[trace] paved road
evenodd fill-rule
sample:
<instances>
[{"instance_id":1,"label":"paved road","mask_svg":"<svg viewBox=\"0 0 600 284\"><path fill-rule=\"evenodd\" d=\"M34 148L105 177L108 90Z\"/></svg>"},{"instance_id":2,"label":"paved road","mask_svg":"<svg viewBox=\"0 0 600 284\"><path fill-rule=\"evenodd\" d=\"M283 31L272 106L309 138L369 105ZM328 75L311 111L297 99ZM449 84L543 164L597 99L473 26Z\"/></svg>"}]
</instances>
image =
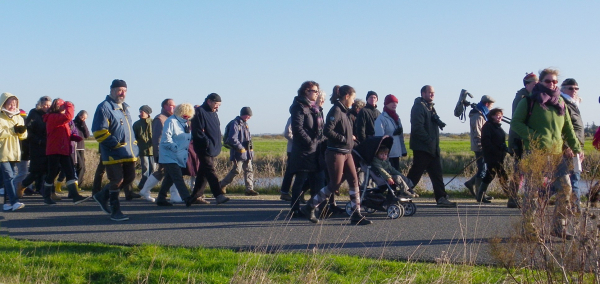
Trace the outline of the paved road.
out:
<instances>
[{"instance_id":1,"label":"paved road","mask_svg":"<svg viewBox=\"0 0 600 284\"><path fill-rule=\"evenodd\" d=\"M244 250L277 252L282 251L316 251L364 256L378 258L435 261L440 258L461 262L491 263L487 239L491 237L509 237L512 224L518 220L519 210L506 208L504 202L481 206L466 201L456 208L436 208L432 199L417 200L418 212L413 216L390 220L382 213L374 213L370 217L375 223L368 226L351 226L347 216L328 218L316 226L305 219L286 219L288 204L268 196L249 199L238 197L223 205L204 205L187 208L183 205L165 208L140 200L128 202L122 201L122 210L131 217L129 222L112 222L94 201L74 206L65 200L52 207L44 206L40 197L24 197L25 208L17 212L5 212L0 215L0 233L18 239L109 243L114 244L154 244L191 247L195 246L229 248Z\"/></svg>"}]
</instances>

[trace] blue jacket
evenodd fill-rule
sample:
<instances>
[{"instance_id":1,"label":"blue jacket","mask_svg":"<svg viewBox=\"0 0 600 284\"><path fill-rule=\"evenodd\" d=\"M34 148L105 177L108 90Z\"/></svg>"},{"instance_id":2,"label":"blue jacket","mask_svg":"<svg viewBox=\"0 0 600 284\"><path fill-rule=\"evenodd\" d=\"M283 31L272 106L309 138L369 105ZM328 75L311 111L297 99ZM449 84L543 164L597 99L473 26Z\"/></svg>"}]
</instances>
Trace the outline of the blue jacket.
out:
<instances>
[{"instance_id":1,"label":"blue jacket","mask_svg":"<svg viewBox=\"0 0 600 284\"><path fill-rule=\"evenodd\" d=\"M132 120L128 110L129 106L125 103L122 103L122 108L108 95L105 100L99 104L95 112L92 124L92 130L94 138L100 143L101 160L104 165L116 164L126 162L136 162L138 150L132 126Z\"/></svg>"},{"instance_id":2,"label":"blue jacket","mask_svg":"<svg viewBox=\"0 0 600 284\"><path fill-rule=\"evenodd\" d=\"M197 155L215 157L220 154L222 145L220 123L217 113L212 111L206 102L196 109L195 115L192 119L192 136L194 149Z\"/></svg>"},{"instance_id":3,"label":"blue jacket","mask_svg":"<svg viewBox=\"0 0 600 284\"><path fill-rule=\"evenodd\" d=\"M228 144L234 146L230 150L230 161L244 161L249 159L252 160L254 156L253 153L253 149L248 124L242 120L240 116L238 116L227 125L231 128L228 131L229 137L225 138ZM242 149L246 150L242 153Z\"/></svg>"},{"instance_id":4,"label":"blue jacket","mask_svg":"<svg viewBox=\"0 0 600 284\"><path fill-rule=\"evenodd\" d=\"M159 163L164 164L174 163L183 168L186 166L188 155L188 149L191 139L190 129L186 120L173 114L165 122L159 146Z\"/></svg>"}]
</instances>

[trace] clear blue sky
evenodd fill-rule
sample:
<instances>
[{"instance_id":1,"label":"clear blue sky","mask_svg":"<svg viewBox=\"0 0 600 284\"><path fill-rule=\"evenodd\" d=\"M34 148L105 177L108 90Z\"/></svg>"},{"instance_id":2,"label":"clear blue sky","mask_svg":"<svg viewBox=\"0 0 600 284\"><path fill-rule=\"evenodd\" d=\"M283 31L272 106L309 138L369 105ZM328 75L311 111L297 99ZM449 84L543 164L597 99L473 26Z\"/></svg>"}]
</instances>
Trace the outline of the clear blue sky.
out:
<instances>
[{"instance_id":1,"label":"clear blue sky","mask_svg":"<svg viewBox=\"0 0 600 284\"><path fill-rule=\"evenodd\" d=\"M98 103L108 94L110 82L116 78L126 80L129 86L126 102L132 106L134 118L141 104L148 104L158 114L162 99L170 97L181 103L201 104L208 93L215 92L222 96L223 103L219 113L222 127L237 115L242 107L250 106L255 114L249 124L253 133L281 133L289 114L288 109L301 83L307 80L316 80L329 95L333 86L347 84L353 86L362 100L369 90L377 91L381 100L390 92L400 99L398 111L406 130L410 129L409 114L412 103L422 85L429 84L436 88L436 108L448 126L444 132L468 132L468 127L453 116L453 109L461 89L467 89L478 98L487 94L497 99L497 106L510 110L514 95L522 86L521 80L527 71L537 72L546 67L555 67L561 71L560 81L571 76L579 82L584 122L600 121L598 98L600 91L591 84L598 81L600 35L600 1L167 1L0 1L0 92L11 92L20 98L21 108L30 110L40 96L47 95L73 101L77 108L93 113Z\"/></svg>"}]
</instances>

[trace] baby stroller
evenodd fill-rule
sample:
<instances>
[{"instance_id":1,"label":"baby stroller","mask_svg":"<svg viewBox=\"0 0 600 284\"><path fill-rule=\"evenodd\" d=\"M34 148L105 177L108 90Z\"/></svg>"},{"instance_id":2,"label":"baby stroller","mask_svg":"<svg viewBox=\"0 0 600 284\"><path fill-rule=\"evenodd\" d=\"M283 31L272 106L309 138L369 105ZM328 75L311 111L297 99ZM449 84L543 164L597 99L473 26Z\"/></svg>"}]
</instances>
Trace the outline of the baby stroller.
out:
<instances>
[{"instance_id":1,"label":"baby stroller","mask_svg":"<svg viewBox=\"0 0 600 284\"><path fill-rule=\"evenodd\" d=\"M411 216L415 214L417 209L411 198L398 197L396 193L400 192L395 187L398 185L390 186L384 178L377 172L371 168L371 163L377 152L380 146L385 145L388 149L392 149L393 138L389 136L376 136L370 137L353 149L352 153L355 163L364 174L364 179L360 187L361 207L368 213L373 213L376 211L382 211L387 212L388 217L394 219L404 216ZM350 201L345 206L346 214L351 215L353 210ZM372 181L376 187L368 188Z\"/></svg>"}]
</instances>

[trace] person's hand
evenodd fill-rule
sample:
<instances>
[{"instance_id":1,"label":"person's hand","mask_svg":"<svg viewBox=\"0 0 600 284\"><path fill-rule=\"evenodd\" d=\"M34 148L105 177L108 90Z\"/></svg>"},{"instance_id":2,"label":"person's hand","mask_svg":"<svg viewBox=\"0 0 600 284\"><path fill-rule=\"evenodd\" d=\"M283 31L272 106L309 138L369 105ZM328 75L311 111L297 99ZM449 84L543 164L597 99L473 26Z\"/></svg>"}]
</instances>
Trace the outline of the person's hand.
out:
<instances>
[{"instance_id":1,"label":"person's hand","mask_svg":"<svg viewBox=\"0 0 600 284\"><path fill-rule=\"evenodd\" d=\"M352 136L352 137L355 142L357 139L355 135Z\"/></svg>"},{"instance_id":2,"label":"person's hand","mask_svg":"<svg viewBox=\"0 0 600 284\"><path fill-rule=\"evenodd\" d=\"M579 151L580 159L580 161L583 161L585 157L583 149L580 153Z\"/></svg>"},{"instance_id":3,"label":"person's hand","mask_svg":"<svg viewBox=\"0 0 600 284\"><path fill-rule=\"evenodd\" d=\"M573 158L574 156L574 154L572 150L573 149L567 148L564 152L565 157L569 158Z\"/></svg>"},{"instance_id":4,"label":"person's hand","mask_svg":"<svg viewBox=\"0 0 600 284\"><path fill-rule=\"evenodd\" d=\"M27 129L26 126L22 125L15 125L14 128L15 133L19 134L23 134L26 130Z\"/></svg>"},{"instance_id":5,"label":"person's hand","mask_svg":"<svg viewBox=\"0 0 600 284\"><path fill-rule=\"evenodd\" d=\"M392 178L388 178L387 181L388 184L390 185L394 185L395 184L393 179Z\"/></svg>"},{"instance_id":6,"label":"person's hand","mask_svg":"<svg viewBox=\"0 0 600 284\"><path fill-rule=\"evenodd\" d=\"M72 134L70 137L71 142L72 141L79 142L83 140L84 139L80 136Z\"/></svg>"}]
</instances>

